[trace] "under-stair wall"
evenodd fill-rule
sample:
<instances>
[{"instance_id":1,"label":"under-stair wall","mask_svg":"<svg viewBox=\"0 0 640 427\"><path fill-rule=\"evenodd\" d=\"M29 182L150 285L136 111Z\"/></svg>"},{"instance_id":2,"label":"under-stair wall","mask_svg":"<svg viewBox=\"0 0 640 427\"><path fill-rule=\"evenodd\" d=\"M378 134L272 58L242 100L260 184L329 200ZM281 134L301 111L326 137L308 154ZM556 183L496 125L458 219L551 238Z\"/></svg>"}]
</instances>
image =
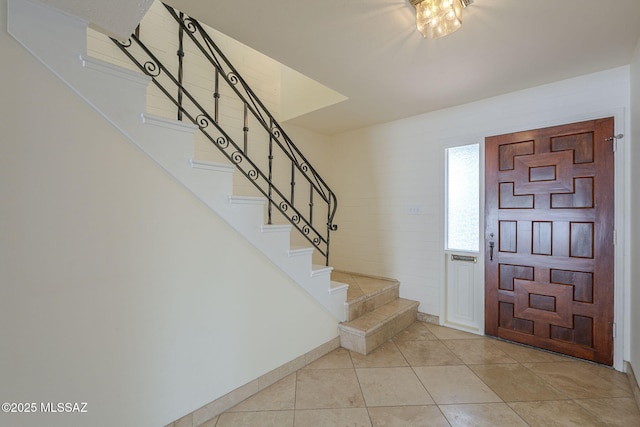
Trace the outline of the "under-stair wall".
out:
<instances>
[{"instance_id":1,"label":"under-stair wall","mask_svg":"<svg viewBox=\"0 0 640 427\"><path fill-rule=\"evenodd\" d=\"M8 60L0 62L0 93L2 141L0 147L0 334L3 343L0 353L0 394L5 402L87 402L86 414L0 414L0 425L23 426L161 426L172 421L337 337L336 319L243 236L134 145L115 126L107 122L8 35L5 24L7 0L0 0L0 49ZM56 49L58 32L48 30L44 39ZM86 69L76 56L64 66ZM120 110L124 113L141 106L130 102ZM46 31L36 22L31 22L34 31ZM139 111L130 121L141 121ZM211 172L188 166L197 173ZM181 143L171 149L182 153Z\"/></svg>"}]
</instances>

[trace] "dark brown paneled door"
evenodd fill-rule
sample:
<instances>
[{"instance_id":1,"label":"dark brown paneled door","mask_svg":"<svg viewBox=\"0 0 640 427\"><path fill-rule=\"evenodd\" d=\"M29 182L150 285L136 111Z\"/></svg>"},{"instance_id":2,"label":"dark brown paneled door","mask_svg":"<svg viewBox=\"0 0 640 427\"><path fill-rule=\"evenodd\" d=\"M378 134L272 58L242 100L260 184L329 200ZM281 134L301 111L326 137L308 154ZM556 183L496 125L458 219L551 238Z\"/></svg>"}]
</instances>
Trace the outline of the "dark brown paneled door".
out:
<instances>
[{"instance_id":1,"label":"dark brown paneled door","mask_svg":"<svg viewBox=\"0 0 640 427\"><path fill-rule=\"evenodd\" d=\"M614 119L607 118L486 138L485 261L485 334L609 365L613 364L614 236L614 157L613 149Z\"/></svg>"}]
</instances>

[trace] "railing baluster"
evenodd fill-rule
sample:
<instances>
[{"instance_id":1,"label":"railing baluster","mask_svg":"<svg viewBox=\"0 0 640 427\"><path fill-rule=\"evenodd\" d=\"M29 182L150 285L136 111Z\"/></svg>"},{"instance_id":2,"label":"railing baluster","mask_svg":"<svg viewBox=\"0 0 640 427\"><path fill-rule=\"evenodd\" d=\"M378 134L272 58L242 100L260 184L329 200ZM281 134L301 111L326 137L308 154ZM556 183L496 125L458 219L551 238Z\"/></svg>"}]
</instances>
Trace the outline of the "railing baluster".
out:
<instances>
[{"instance_id":1,"label":"railing baluster","mask_svg":"<svg viewBox=\"0 0 640 427\"><path fill-rule=\"evenodd\" d=\"M178 58L178 80L179 84L178 89L178 108L177 119L182 122L183 114L182 104L183 102L183 63L184 53L183 44L184 30L182 26L180 26L178 36L179 42L177 54ZM184 19L184 15L181 11L179 15L181 21Z\"/></svg>"},{"instance_id":2,"label":"railing baluster","mask_svg":"<svg viewBox=\"0 0 640 427\"><path fill-rule=\"evenodd\" d=\"M269 140L269 144L268 167L268 197L270 201L272 200L273 186L273 135L270 131ZM267 212L268 210L268 224L272 224L272 203L268 203ZM273 128L273 119L271 119L270 127Z\"/></svg>"},{"instance_id":3,"label":"railing baluster","mask_svg":"<svg viewBox=\"0 0 640 427\"><path fill-rule=\"evenodd\" d=\"M220 97L219 88L219 72L218 68L215 68L214 89L214 120L216 124L219 123L219 101Z\"/></svg>"},{"instance_id":4,"label":"railing baluster","mask_svg":"<svg viewBox=\"0 0 640 427\"><path fill-rule=\"evenodd\" d=\"M309 224L312 225L313 225L313 205L314 207L313 199L313 195L314 193L312 184L310 184L310 190L309 195L310 193L309 200Z\"/></svg>"},{"instance_id":5,"label":"railing baluster","mask_svg":"<svg viewBox=\"0 0 640 427\"><path fill-rule=\"evenodd\" d=\"M244 124L243 128L244 138L244 154L247 155L248 153L248 130L249 132L248 123L248 107L246 103L244 105Z\"/></svg>"},{"instance_id":6,"label":"railing baluster","mask_svg":"<svg viewBox=\"0 0 640 427\"><path fill-rule=\"evenodd\" d=\"M328 266L329 264L330 241L330 237L331 233L329 232L333 231L333 228L331 214L331 199L329 199L328 207L327 224L327 233L326 246L327 250L326 251L326 264L324 265Z\"/></svg>"},{"instance_id":7,"label":"railing baluster","mask_svg":"<svg viewBox=\"0 0 640 427\"><path fill-rule=\"evenodd\" d=\"M291 191L290 202L291 200L291 205L294 206L295 194L295 165L292 161L291 166L291 180L290 185Z\"/></svg>"}]
</instances>

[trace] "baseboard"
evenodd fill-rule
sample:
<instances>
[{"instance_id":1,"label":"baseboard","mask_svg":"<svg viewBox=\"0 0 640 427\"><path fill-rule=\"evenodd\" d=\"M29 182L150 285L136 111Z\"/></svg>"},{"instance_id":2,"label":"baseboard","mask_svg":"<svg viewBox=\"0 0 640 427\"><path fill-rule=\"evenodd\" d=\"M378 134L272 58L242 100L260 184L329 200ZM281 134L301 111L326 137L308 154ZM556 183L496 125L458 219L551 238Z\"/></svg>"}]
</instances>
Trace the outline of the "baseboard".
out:
<instances>
[{"instance_id":1,"label":"baseboard","mask_svg":"<svg viewBox=\"0 0 640 427\"><path fill-rule=\"evenodd\" d=\"M633 368L630 362L626 361L624 363L624 370L628 377L633 393L638 408L640 408L640 389L637 378L635 375Z\"/></svg>"},{"instance_id":2,"label":"baseboard","mask_svg":"<svg viewBox=\"0 0 640 427\"><path fill-rule=\"evenodd\" d=\"M167 427L196 427L203 424L250 397L280 380L304 367L332 351L340 347L340 338L337 337L314 349L240 387L166 426Z\"/></svg>"},{"instance_id":3,"label":"baseboard","mask_svg":"<svg viewBox=\"0 0 640 427\"><path fill-rule=\"evenodd\" d=\"M418 312L417 315L417 320L419 321L437 325L439 325L439 316Z\"/></svg>"}]
</instances>

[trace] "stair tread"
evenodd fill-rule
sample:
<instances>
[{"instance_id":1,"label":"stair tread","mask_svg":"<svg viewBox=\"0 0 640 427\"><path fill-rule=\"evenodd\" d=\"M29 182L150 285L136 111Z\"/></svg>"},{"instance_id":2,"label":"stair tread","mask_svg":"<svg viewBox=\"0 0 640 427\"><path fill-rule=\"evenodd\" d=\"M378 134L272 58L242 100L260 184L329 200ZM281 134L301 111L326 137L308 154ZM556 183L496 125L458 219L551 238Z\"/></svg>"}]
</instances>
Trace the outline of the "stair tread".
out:
<instances>
[{"instance_id":1,"label":"stair tread","mask_svg":"<svg viewBox=\"0 0 640 427\"><path fill-rule=\"evenodd\" d=\"M228 196L228 201L233 204L266 204L266 198L258 196L247 196L233 195Z\"/></svg>"},{"instance_id":2,"label":"stair tread","mask_svg":"<svg viewBox=\"0 0 640 427\"><path fill-rule=\"evenodd\" d=\"M329 275L330 275L333 269L333 267L315 264L314 265L313 263L312 268L311 276Z\"/></svg>"},{"instance_id":3,"label":"stair tread","mask_svg":"<svg viewBox=\"0 0 640 427\"><path fill-rule=\"evenodd\" d=\"M357 273L342 271L332 271L332 279L351 285L347 297L347 304L357 304L377 296L385 292L399 288L400 282L394 279L373 276Z\"/></svg>"},{"instance_id":4,"label":"stair tread","mask_svg":"<svg viewBox=\"0 0 640 427\"><path fill-rule=\"evenodd\" d=\"M389 281L388 285L374 290L367 290L367 293L360 294L357 290L350 295L347 300L346 303L350 305L360 303L363 301L374 298L379 295L393 290L399 288L400 284L398 281Z\"/></svg>"},{"instance_id":5,"label":"stair tread","mask_svg":"<svg viewBox=\"0 0 640 427\"><path fill-rule=\"evenodd\" d=\"M384 326L388 322L392 321L401 314L416 307L420 304L416 301L400 298L396 299L358 318L348 322L341 323L339 327L343 330L357 333L361 335L367 335L372 333Z\"/></svg>"},{"instance_id":6,"label":"stair tread","mask_svg":"<svg viewBox=\"0 0 640 427\"><path fill-rule=\"evenodd\" d=\"M154 115L146 113L142 113L140 116L143 123L153 125L174 129L193 134L198 130L198 126L194 125L190 123L177 120Z\"/></svg>"},{"instance_id":7,"label":"stair tread","mask_svg":"<svg viewBox=\"0 0 640 427\"><path fill-rule=\"evenodd\" d=\"M293 244L290 248L289 252L292 253L307 252L311 252L315 249L313 247L309 246L293 246Z\"/></svg>"},{"instance_id":8,"label":"stair tread","mask_svg":"<svg viewBox=\"0 0 640 427\"><path fill-rule=\"evenodd\" d=\"M314 249L313 247L291 247L287 253L289 257L306 256L304 255L312 256Z\"/></svg>"},{"instance_id":9,"label":"stair tread","mask_svg":"<svg viewBox=\"0 0 640 427\"><path fill-rule=\"evenodd\" d=\"M191 159L190 164L192 168L223 172L232 173L236 170L235 166L223 163L206 161L201 160Z\"/></svg>"},{"instance_id":10,"label":"stair tread","mask_svg":"<svg viewBox=\"0 0 640 427\"><path fill-rule=\"evenodd\" d=\"M330 283L330 287L333 289L337 288L341 288L347 286L347 287L349 286L348 284L332 280Z\"/></svg>"},{"instance_id":11,"label":"stair tread","mask_svg":"<svg viewBox=\"0 0 640 427\"><path fill-rule=\"evenodd\" d=\"M292 224L265 224L261 226L261 231L266 232L290 232L292 228Z\"/></svg>"}]
</instances>

